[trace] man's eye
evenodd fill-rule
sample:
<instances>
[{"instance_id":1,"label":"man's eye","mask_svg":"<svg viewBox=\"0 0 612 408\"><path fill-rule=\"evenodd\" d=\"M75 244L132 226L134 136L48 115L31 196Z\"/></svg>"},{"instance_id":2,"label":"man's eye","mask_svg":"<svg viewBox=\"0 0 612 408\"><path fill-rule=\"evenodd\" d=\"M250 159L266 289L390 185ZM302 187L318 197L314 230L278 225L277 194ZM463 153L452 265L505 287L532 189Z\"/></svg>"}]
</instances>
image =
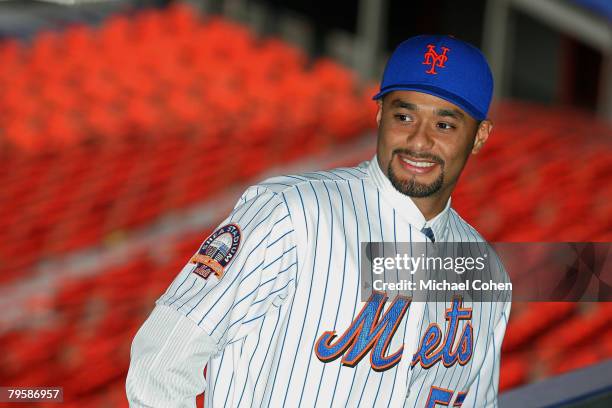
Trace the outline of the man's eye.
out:
<instances>
[{"instance_id":1,"label":"man's eye","mask_svg":"<svg viewBox=\"0 0 612 408\"><path fill-rule=\"evenodd\" d=\"M408 115L400 114L396 114L395 116L398 120L402 122L406 122L410 121L410 117Z\"/></svg>"},{"instance_id":2,"label":"man's eye","mask_svg":"<svg viewBox=\"0 0 612 408\"><path fill-rule=\"evenodd\" d=\"M455 127L455 126L445 122L439 122L437 125L437 127L441 129L446 130L454 129Z\"/></svg>"}]
</instances>

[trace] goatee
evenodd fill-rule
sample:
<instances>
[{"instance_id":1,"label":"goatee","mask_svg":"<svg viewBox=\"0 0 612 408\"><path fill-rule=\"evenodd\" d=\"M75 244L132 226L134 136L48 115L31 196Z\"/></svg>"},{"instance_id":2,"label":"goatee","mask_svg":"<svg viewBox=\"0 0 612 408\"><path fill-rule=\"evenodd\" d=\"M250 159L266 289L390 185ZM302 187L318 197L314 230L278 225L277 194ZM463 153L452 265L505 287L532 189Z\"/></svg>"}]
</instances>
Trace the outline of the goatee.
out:
<instances>
[{"instance_id":1,"label":"goatee","mask_svg":"<svg viewBox=\"0 0 612 408\"><path fill-rule=\"evenodd\" d=\"M390 181L394 188L401 193L410 197L421 198L431 196L440 190L444 181L444 161L437 157L428 155L425 157L422 155L418 155L411 152L397 150L393 152L392 157L397 153L403 153L415 157L431 159L441 165L442 169L439 176L430 184L418 183L415 176L402 180L394 172L392 166L392 160L390 160L387 173Z\"/></svg>"}]
</instances>

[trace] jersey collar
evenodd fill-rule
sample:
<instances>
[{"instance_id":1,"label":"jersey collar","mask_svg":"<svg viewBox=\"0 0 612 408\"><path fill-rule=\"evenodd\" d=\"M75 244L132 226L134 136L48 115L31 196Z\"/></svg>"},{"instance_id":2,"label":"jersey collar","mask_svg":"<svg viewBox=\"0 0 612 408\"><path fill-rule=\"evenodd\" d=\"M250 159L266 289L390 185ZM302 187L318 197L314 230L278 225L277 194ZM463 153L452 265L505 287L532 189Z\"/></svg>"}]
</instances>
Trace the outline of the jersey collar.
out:
<instances>
[{"instance_id":1,"label":"jersey collar","mask_svg":"<svg viewBox=\"0 0 612 408\"><path fill-rule=\"evenodd\" d=\"M444 209L432 219L427 221L412 199L396 190L391 183L380 167L376 155L367 165L367 171L377 188L381 191L383 198L397 210L399 215L420 231L424 227L429 227L433 230L436 241L446 241L447 237L448 223L450 213L451 199L449 198Z\"/></svg>"}]
</instances>

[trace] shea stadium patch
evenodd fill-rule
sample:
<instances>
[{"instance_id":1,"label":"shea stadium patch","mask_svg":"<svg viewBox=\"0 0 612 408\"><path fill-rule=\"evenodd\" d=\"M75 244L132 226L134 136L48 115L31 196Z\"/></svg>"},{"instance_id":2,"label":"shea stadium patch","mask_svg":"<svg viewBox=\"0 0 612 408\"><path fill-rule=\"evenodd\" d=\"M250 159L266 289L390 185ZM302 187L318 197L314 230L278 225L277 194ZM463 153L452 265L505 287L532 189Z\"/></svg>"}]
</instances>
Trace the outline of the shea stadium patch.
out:
<instances>
[{"instance_id":1,"label":"shea stadium patch","mask_svg":"<svg viewBox=\"0 0 612 408\"><path fill-rule=\"evenodd\" d=\"M212 233L201 246L198 252L191 258L190 263L198 265L193 272L206 279L214 273L218 279L222 278L225 267L229 264L236 254L238 250L241 238L240 228L235 224L228 224L219 228Z\"/></svg>"}]
</instances>

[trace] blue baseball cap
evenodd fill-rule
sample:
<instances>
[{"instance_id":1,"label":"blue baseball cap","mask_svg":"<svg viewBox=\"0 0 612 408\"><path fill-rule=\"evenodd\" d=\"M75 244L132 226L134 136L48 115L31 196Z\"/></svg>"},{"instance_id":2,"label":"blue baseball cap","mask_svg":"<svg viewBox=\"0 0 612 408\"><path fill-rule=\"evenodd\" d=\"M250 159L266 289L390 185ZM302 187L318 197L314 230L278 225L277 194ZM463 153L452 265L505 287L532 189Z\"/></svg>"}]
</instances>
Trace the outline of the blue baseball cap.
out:
<instances>
[{"instance_id":1,"label":"blue baseball cap","mask_svg":"<svg viewBox=\"0 0 612 408\"><path fill-rule=\"evenodd\" d=\"M372 99L379 99L388 93L397 90L411 90L430 94L446 100L454 104L472 116L476 120L486 119L492 97L493 89L493 78L489 65L480 50L472 45L450 36L436 35L421 35L409 39L401 43L392 54L385 68L380 90Z\"/></svg>"}]
</instances>

